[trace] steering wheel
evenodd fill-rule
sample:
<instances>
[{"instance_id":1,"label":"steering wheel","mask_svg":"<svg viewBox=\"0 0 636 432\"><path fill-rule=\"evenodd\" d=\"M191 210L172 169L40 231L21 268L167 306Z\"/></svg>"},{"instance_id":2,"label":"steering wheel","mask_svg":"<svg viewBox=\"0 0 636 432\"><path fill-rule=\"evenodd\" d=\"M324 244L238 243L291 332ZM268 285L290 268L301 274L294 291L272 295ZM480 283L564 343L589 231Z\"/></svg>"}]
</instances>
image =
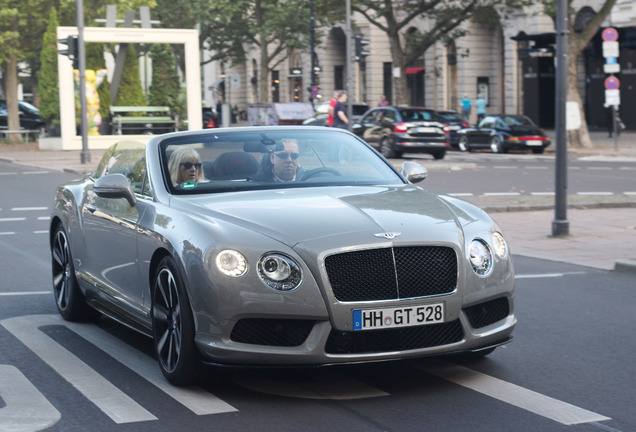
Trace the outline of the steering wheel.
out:
<instances>
[{"instance_id":1,"label":"steering wheel","mask_svg":"<svg viewBox=\"0 0 636 432\"><path fill-rule=\"evenodd\" d=\"M330 174L336 176L341 176L340 172L332 168L324 167L319 167L321 168L317 168L310 170L303 174L299 181L306 181L312 178L320 175L325 173Z\"/></svg>"}]
</instances>

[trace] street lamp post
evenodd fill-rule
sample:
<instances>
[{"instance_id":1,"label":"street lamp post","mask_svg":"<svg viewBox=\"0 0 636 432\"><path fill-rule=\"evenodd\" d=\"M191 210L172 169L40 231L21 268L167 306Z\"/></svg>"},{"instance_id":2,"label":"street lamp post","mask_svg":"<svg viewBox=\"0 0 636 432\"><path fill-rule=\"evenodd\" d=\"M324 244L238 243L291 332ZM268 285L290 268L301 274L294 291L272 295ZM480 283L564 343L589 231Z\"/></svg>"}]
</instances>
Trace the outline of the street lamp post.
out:
<instances>
[{"instance_id":1,"label":"street lamp post","mask_svg":"<svg viewBox=\"0 0 636 432\"><path fill-rule=\"evenodd\" d=\"M91 157L88 147L87 129L88 131L87 116L86 89L86 78L85 74L86 68L86 62L84 36L84 25L83 4L83 0L76 0L78 36L79 73L79 90L81 126L82 149L80 155L81 163L84 164L91 162Z\"/></svg>"},{"instance_id":2,"label":"street lamp post","mask_svg":"<svg viewBox=\"0 0 636 432\"><path fill-rule=\"evenodd\" d=\"M556 113L555 117L556 137L555 195L555 217L552 223L552 236L564 236L569 235L569 222L567 218L567 145L566 122L567 76L567 49L568 37L567 12L568 0L557 0L557 18L556 25L557 53L556 71L557 75L556 90Z\"/></svg>"},{"instance_id":3,"label":"street lamp post","mask_svg":"<svg viewBox=\"0 0 636 432\"><path fill-rule=\"evenodd\" d=\"M347 119L349 119L349 122L347 126L347 129L351 130L352 105L351 84L352 63L351 36L351 0L346 0L346 81L347 103Z\"/></svg>"},{"instance_id":4,"label":"street lamp post","mask_svg":"<svg viewBox=\"0 0 636 432\"><path fill-rule=\"evenodd\" d=\"M309 27L310 35L310 52L311 60L310 64L311 68L310 77L311 77L310 90L310 95L313 106L314 104L314 88L316 85L315 60L315 56L314 52L315 46L315 32L314 9L314 1L310 0L310 29Z\"/></svg>"}]
</instances>

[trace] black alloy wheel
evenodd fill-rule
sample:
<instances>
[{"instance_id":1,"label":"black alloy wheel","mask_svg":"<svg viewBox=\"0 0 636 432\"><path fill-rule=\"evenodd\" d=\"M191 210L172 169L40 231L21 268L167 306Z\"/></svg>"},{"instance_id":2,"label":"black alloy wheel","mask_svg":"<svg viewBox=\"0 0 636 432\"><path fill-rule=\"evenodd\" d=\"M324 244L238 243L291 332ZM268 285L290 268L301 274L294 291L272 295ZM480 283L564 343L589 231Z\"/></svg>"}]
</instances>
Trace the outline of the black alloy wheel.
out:
<instances>
[{"instance_id":1,"label":"black alloy wheel","mask_svg":"<svg viewBox=\"0 0 636 432\"><path fill-rule=\"evenodd\" d=\"M57 308L59 313L65 320L72 321L79 321L90 317L92 310L86 303L80 290L75 274L73 261L67 235L63 227L60 224L55 230L53 240L51 245L52 265L52 273L53 291Z\"/></svg>"},{"instance_id":2,"label":"black alloy wheel","mask_svg":"<svg viewBox=\"0 0 636 432\"><path fill-rule=\"evenodd\" d=\"M174 260L170 257L164 257L159 263L153 285L152 302L152 319L155 351L163 374L173 385L187 385L193 383L198 377L200 364L194 341L194 325L192 313L185 289Z\"/></svg>"}]
</instances>

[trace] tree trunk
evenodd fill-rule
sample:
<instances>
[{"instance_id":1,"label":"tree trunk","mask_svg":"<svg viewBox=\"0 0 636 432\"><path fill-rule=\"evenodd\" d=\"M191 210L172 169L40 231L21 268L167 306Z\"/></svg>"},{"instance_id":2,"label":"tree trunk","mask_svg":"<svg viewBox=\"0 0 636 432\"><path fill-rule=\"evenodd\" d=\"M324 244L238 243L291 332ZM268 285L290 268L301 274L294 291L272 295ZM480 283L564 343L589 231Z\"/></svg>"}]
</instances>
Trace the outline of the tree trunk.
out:
<instances>
[{"instance_id":1,"label":"tree trunk","mask_svg":"<svg viewBox=\"0 0 636 432\"><path fill-rule=\"evenodd\" d=\"M579 92L578 85L577 61L581 51L580 49L573 49L572 44L570 44L567 63L568 72L567 97L567 101L577 103L581 120L581 125L578 129L572 130L567 130L567 139L568 147L577 148L594 148L589 136L589 132L585 115L584 109Z\"/></svg>"},{"instance_id":2,"label":"tree trunk","mask_svg":"<svg viewBox=\"0 0 636 432\"><path fill-rule=\"evenodd\" d=\"M269 90L270 86L269 73L268 58L267 45L263 43L265 43L265 37L261 37L261 41L260 60L258 82L258 90L257 101L265 103L270 101L270 92Z\"/></svg>"},{"instance_id":3,"label":"tree trunk","mask_svg":"<svg viewBox=\"0 0 636 432\"><path fill-rule=\"evenodd\" d=\"M396 33L389 35L389 40L393 63L392 64L392 69L399 68L400 72L400 77L395 77L392 70L393 96L392 105L408 104L406 95L408 94L408 83L406 75L406 65L404 61L404 52L402 47L400 44L400 36Z\"/></svg>"},{"instance_id":4,"label":"tree trunk","mask_svg":"<svg viewBox=\"0 0 636 432\"><path fill-rule=\"evenodd\" d=\"M5 70L6 74L5 91L8 116L8 121L7 126L8 130L20 130L20 125L19 112L17 96L17 58L15 54L9 55L9 59ZM19 134L8 134L8 142L22 142L22 136Z\"/></svg>"}]
</instances>

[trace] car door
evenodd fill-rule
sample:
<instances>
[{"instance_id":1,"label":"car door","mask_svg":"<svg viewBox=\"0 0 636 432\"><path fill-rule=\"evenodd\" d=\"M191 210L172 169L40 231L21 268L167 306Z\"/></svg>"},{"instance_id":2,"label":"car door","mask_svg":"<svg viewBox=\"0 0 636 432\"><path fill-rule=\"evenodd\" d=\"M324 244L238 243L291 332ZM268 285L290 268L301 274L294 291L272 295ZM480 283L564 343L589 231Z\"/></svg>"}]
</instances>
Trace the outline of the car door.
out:
<instances>
[{"instance_id":1,"label":"car door","mask_svg":"<svg viewBox=\"0 0 636 432\"><path fill-rule=\"evenodd\" d=\"M360 127L357 132L354 128L354 132L372 146L377 148L379 141L379 134L381 125L378 118L382 110L374 110L369 112L368 112L361 118L360 123Z\"/></svg>"},{"instance_id":2,"label":"car door","mask_svg":"<svg viewBox=\"0 0 636 432\"><path fill-rule=\"evenodd\" d=\"M492 135L496 125L497 117L491 116L485 116L479 124L477 128L472 130L469 134L470 140L471 145L486 146L490 145Z\"/></svg>"},{"instance_id":3,"label":"car door","mask_svg":"<svg viewBox=\"0 0 636 432\"><path fill-rule=\"evenodd\" d=\"M139 270L136 239L137 224L143 213L143 206L131 205L125 198L105 198L97 196L90 188L81 209L83 224L82 228L86 244L86 258L80 269L81 273L90 278L92 283L98 290L100 299L133 314L139 314L143 304L143 293ZM121 173L131 182L134 190L141 187L145 173L145 163L144 150L126 148L125 144L117 144L115 149L109 156L105 167L99 167L96 178L109 174Z\"/></svg>"}]
</instances>

